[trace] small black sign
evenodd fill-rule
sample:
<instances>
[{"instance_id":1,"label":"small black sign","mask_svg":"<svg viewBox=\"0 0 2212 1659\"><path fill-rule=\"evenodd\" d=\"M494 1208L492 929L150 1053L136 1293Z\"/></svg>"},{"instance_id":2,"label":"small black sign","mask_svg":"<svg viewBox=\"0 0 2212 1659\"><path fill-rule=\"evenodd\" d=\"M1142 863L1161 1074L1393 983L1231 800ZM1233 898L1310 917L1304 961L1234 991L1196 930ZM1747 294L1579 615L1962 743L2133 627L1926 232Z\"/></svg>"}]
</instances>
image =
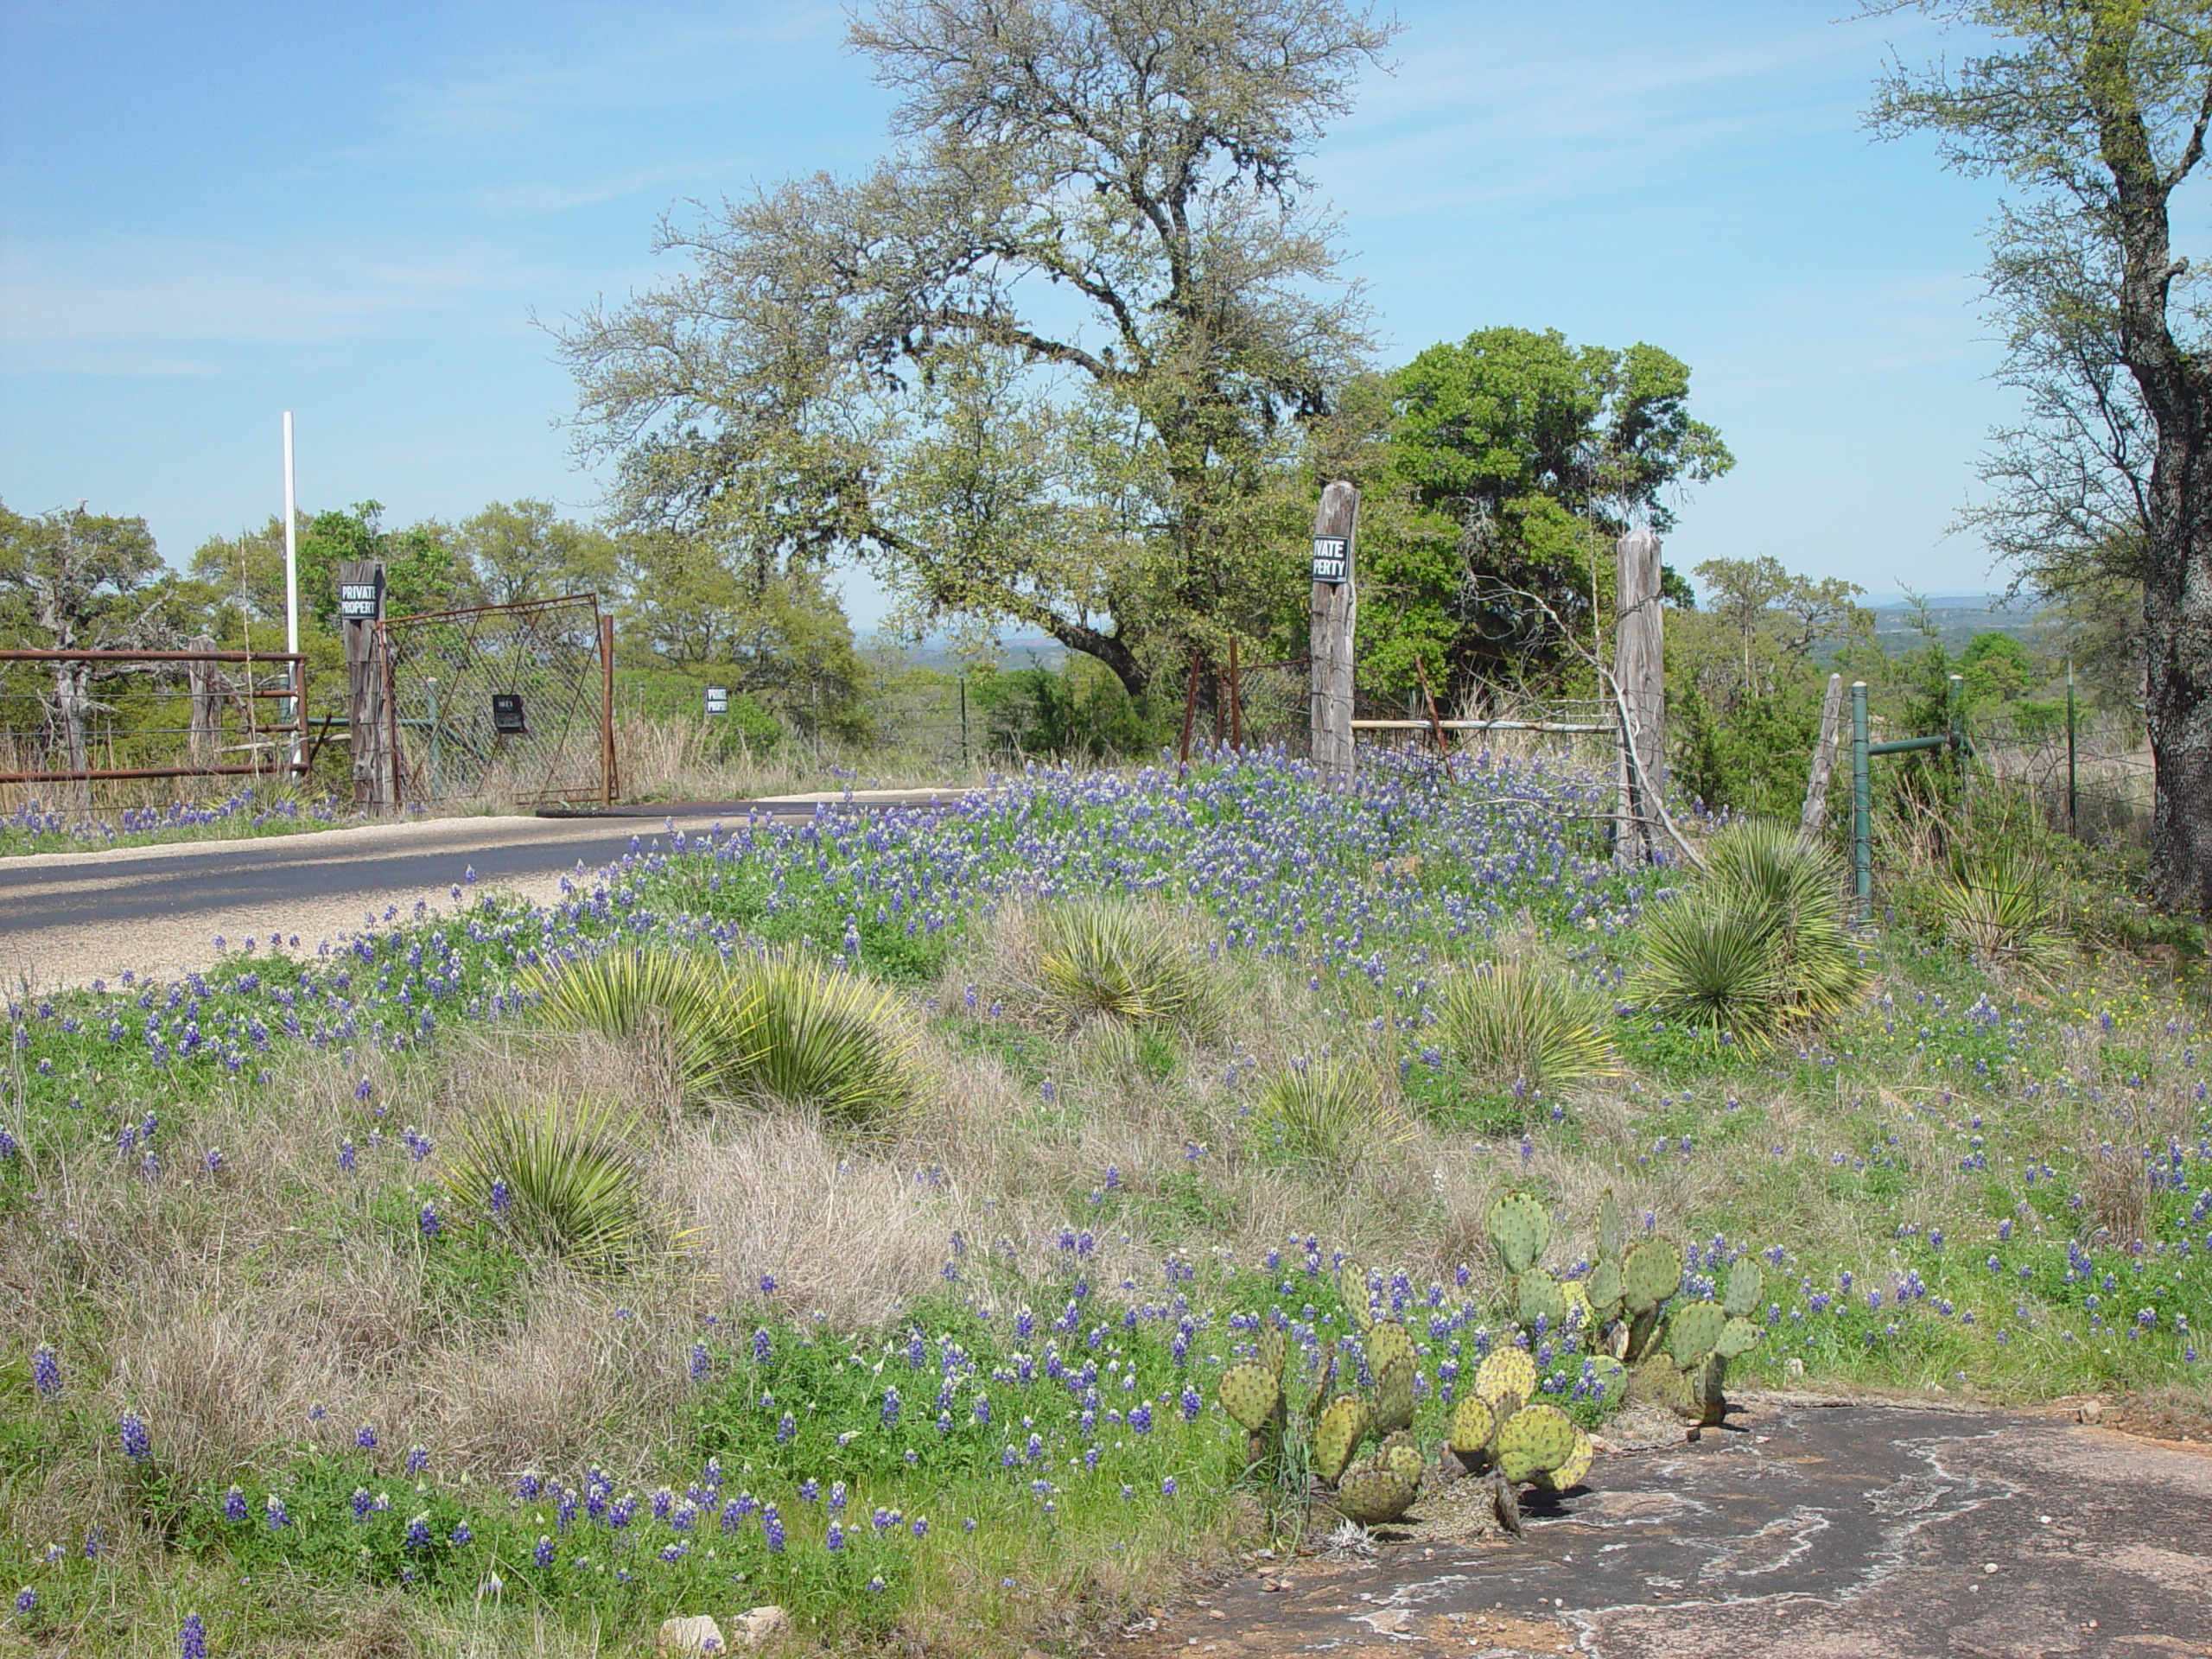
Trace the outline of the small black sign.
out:
<instances>
[{"instance_id":1,"label":"small black sign","mask_svg":"<svg viewBox=\"0 0 2212 1659\"><path fill-rule=\"evenodd\" d=\"M340 583L339 588L340 615L344 620L375 620L380 615L381 584L375 582L364 583Z\"/></svg>"},{"instance_id":2,"label":"small black sign","mask_svg":"<svg viewBox=\"0 0 2212 1659\"><path fill-rule=\"evenodd\" d=\"M1315 582L1341 584L1349 578L1349 539L1344 537L1317 537L1313 541L1312 578Z\"/></svg>"},{"instance_id":3,"label":"small black sign","mask_svg":"<svg viewBox=\"0 0 2212 1659\"><path fill-rule=\"evenodd\" d=\"M493 694L492 699L494 733L501 735L527 734L523 700L518 694Z\"/></svg>"},{"instance_id":4,"label":"small black sign","mask_svg":"<svg viewBox=\"0 0 2212 1659\"><path fill-rule=\"evenodd\" d=\"M728 711L728 691L727 688L716 686L709 686L705 689L705 713L709 715L726 715Z\"/></svg>"}]
</instances>

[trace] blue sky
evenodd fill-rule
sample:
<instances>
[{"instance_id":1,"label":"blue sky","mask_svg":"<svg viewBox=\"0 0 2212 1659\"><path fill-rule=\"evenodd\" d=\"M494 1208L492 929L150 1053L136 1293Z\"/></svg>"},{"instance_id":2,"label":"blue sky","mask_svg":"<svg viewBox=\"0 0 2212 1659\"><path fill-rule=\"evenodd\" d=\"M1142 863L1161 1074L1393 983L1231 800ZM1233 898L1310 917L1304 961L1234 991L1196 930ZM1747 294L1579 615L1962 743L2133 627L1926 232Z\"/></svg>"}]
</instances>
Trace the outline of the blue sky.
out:
<instances>
[{"instance_id":1,"label":"blue sky","mask_svg":"<svg viewBox=\"0 0 2212 1659\"><path fill-rule=\"evenodd\" d=\"M664 211L800 171L855 169L880 150L888 102L842 46L842 8L772 0L304 4L7 0L0 7L0 499L24 512L87 499L97 510L145 514L171 558L279 507L278 411L296 410L302 505L315 509L375 497L398 522L534 494L589 512L599 486L569 456L570 387L538 326L653 280L652 226ZM1393 74L1372 76L1313 165L1375 306L1389 360L1492 323L1560 328L1578 343L1655 342L1692 364L1694 409L1722 428L1739 465L1685 504L1669 562L1772 554L1796 569L1855 579L1872 590L1980 591L1988 558L1973 538L1947 534L1988 427L2014 412L1977 299L1992 187L1942 173L1926 143L1871 143L1859 117L1890 46L1917 61L1946 44L1913 17L1836 21L1843 0L1694 3L1408 2Z\"/></svg>"}]
</instances>

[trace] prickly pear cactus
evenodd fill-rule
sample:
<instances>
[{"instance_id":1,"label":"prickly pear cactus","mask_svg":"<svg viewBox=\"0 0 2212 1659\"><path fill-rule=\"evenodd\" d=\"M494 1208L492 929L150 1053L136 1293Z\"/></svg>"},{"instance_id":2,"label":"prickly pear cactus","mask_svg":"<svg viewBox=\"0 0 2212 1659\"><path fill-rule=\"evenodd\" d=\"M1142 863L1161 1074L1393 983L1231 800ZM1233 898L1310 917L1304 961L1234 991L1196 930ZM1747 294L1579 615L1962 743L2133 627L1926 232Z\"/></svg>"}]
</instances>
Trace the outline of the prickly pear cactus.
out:
<instances>
[{"instance_id":1,"label":"prickly pear cactus","mask_svg":"<svg viewBox=\"0 0 2212 1659\"><path fill-rule=\"evenodd\" d=\"M1455 1408L1449 1440L1451 1449L1466 1461L1478 1462L1487 1457L1497 1429L1497 1419L1489 1402L1478 1395L1459 1399Z\"/></svg>"},{"instance_id":2,"label":"prickly pear cactus","mask_svg":"<svg viewBox=\"0 0 2212 1659\"><path fill-rule=\"evenodd\" d=\"M1732 1316L1726 1322L1714 1348L1715 1355L1724 1360L1735 1358L1756 1347L1763 1338L1763 1330L1753 1319Z\"/></svg>"},{"instance_id":3,"label":"prickly pear cactus","mask_svg":"<svg viewBox=\"0 0 2212 1659\"><path fill-rule=\"evenodd\" d=\"M1726 1406L1724 1386L1726 1361L1716 1353L1710 1355L1685 1374L1689 1402L1697 1421L1704 1427L1718 1427L1725 1422Z\"/></svg>"},{"instance_id":4,"label":"prickly pear cactus","mask_svg":"<svg viewBox=\"0 0 2212 1659\"><path fill-rule=\"evenodd\" d=\"M1533 1327L1541 1317L1550 1326L1556 1326L1565 1318L1566 1306L1559 1282L1550 1273L1537 1266L1523 1270L1516 1279L1516 1315L1522 1325Z\"/></svg>"},{"instance_id":5,"label":"prickly pear cactus","mask_svg":"<svg viewBox=\"0 0 2212 1659\"><path fill-rule=\"evenodd\" d=\"M1411 1335L1402 1324L1394 1319L1375 1320L1365 1335L1365 1346L1370 1371L1377 1377L1391 1364L1402 1362L1410 1370L1416 1363L1416 1351Z\"/></svg>"},{"instance_id":6,"label":"prickly pear cactus","mask_svg":"<svg viewBox=\"0 0 2212 1659\"><path fill-rule=\"evenodd\" d=\"M1376 1432L1385 1436L1410 1426L1414 1416L1413 1365L1409 1361L1398 1358L1378 1372L1376 1378L1374 1421Z\"/></svg>"},{"instance_id":7,"label":"prickly pear cactus","mask_svg":"<svg viewBox=\"0 0 2212 1659\"><path fill-rule=\"evenodd\" d=\"M1497 1464L1506 1481L1522 1484L1533 1480L1540 1474L1561 1468L1573 1456L1582 1431L1562 1412L1548 1405L1533 1405L1515 1413L1498 1430Z\"/></svg>"},{"instance_id":8,"label":"prickly pear cactus","mask_svg":"<svg viewBox=\"0 0 2212 1659\"><path fill-rule=\"evenodd\" d=\"M1262 1327L1257 1341L1258 1350L1257 1363L1280 1382L1285 1373L1287 1352L1287 1336L1284 1329L1268 1323Z\"/></svg>"},{"instance_id":9,"label":"prickly pear cactus","mask_svg":"<svg viewBox=\"0 0 2212 1659\"><path fill-rule=\"evenodd\" d=\"M1591 1382L1602 1394L1609 1407L1617 1408L1624 1397L1627 1382L1627 1369L1619 1360L1610 1356L1599 1356L1591 1362Z\"/></svg>"},{"instance_id":10,"label":"prickly pear cactus","mask_svg":"<svg viewBox=\"0 0 2212 1659\"><path fill-rule=\"evenodd\" d=\"M1324 1481L1333 1484L1340 1478L1370 1428L1373 1415L1370 1405L1362 1395L1340 1394L1320 1413L1313 1433L1313 1454L1316 1471Z\"/></svg>"},{"instance_id":11,"label":"prickly pear cactus","mask_svg":"<svg viewBox=\"0 0 2212 1659\"><path fill-rule=\"evenodd\" d=\"M1608 1325L1618 1317L1622 1309L1623 1293L1622 1273L1618 1264L1611 1260L1600 1259L1582 1286L1593 1325Z\"/></svg>"},{"instance_id":12,"label":"prickly pear cactus","mask_svg":"<svg viewBox=\"0 0 2212 1659\"><path fill-rule=\"evenodd\" d=\"M1598 1215L1596 1245L1599 1260L1618 1263L1623 1246L1623 1217L1619 1205L1612 1191L1609 1187L1601 1198Z\"/></svg>"},{"instance_id":13,"label":"prickly pear cactus","mask_svg":"<svg viewBox=\"0 0 2212 1659\"><path fill-rule=\"evenodd\" d=\"M1417 1443L1409 1433L1401 1431L1389 1436L1378 1450L1376 1460L1380 1466L1402 1477L1417 1488L1423 1474L1425 1462Z\"/></svg>"},{"instance_id":14,"label":"prickly pear cactus","mask_svg":"<svg viewBox=\"0 0 2212 1659\"><path fill-rule=\"evenodd\" d=\"M1764 1294L1764 1269L1756 1257L1745 1256L1734 1263L1730 1271L1722 1303L1729 1315L1746 1319L1757 1313Z\"/></svg>"},{"instance_id":15,"label":"prickly pear cactus","mask_svg":"<svg viewBox=\"0 0 2212 1659\"><path fill-rule=\"evenodd\" d=\"M1728 1316L1720 1303L1707 1300L1679 1305L1669 1313L1667 1323L1667 1350L1678 1366L1687 1370L1713 1352L1726 1326Z\"/></svg>"},{"instance_id":16,"label":"prickly pear cactus","mask_svg":"<svg viewBox=\"0 0 2212 1659\"><path fill-rule=\"evenodd\" d=\"M1477 1371L1476 1394L1493 1405L1509 1393L1524 1400L1535 1392L1537 1379L1534 1362L1524 1350L1501 1346L1486 1357Z\"/></svg>"},{"instance_id":17,"label":"prickly pear cactus","mask_svg":"<svg viewBox=\"0 0 2212 1659\"><path fill-rule=\"evenodd\" d=\"M1549 1222L1542 1205L1535 1198L1524 1193L1510 1193L1495 1201L1487 1215L1487 1230L1509 1272L1518 1276L1538 1262L1549 1239Z\"/></svg>"},{"instance_id":18,"label":"prickly pear cactus","mask_svg":"<svg viewBox=\"0 0 2212 1659\"><path fill-rule=\"evenodd\" d=\"M1306 1400L1304 1415L1309 1422L1319 1419L1336 1375L1337 1357L1335 1351L1332 1350L1318 1370L1313 1386Z\"/></svg>"},{"instance_id":19,"label":"prickly pear cactus","mask_svg":"<svg viewBox=\"0 0 2212 1659\"><path fill-rule=\"evenodd\" d=\"M1260 1365L1245 1361L1225 1370L1217 1385L1217 1396L1229 1414L1249 1433L1257 1433L1273 1418L1281 1402L1281 1388L1274 1374Z\"/></svg>"},{"instance_id":20,"label":"prickly pear cactus","mask_svg":"<svg viewBox=\"0 0 2212 1659\"><path fill-rule=\"evenodd\" d=\"M1624 1307L1633 1315L1642 1315L1674 1294L1680 1287L1682 1269L1680 1256L1672 1243L1657 1238L1641 1241L1624 1258L1621 1272Z\"/></svg>"},{"instance_id":21,"label":"prickly pear cactus","mask_svg":"<svg viewBox=\"0 0 2212 1659\"><path fill-rule=\"evenodd\" d=\"M1338 1510L1349 1519L1363 1527L1384 1525L1402 1518L1417 1496L1414 1484L1393 1470L1364 1466L1346 1472L1337 1487L1336 1500Z\"/></svg>"},{"instance_id":22,"label":"prickly pear cactus","mask_svg":"<svg viewBox=\"0 0 2212 1659\"><path fill-rule=\"evenodd\" d=\"M1366 1268L1355 1258L1348 1256L1340 1262L1338 1271L1338 1284L1341 1301L1356 1327L1364 1335L1373 1323Z\"/></svg>"},{"instance_id":23,"label":"prickly pear cactus","mask_svg":"<svg viewBox=\"0 0 2212 1659\"><path fill-rule=\"evenodd\" d=\"M1579 1484L1586 1477L1594 1458L1595 1448L1588 1434L1577 1426L1575 1446L1566 1461L1554 1469L1544 1471L1536 1476L1535 1484L1554 1492L1565 1493Z\"/></svg>"},{"instance_id":24,"label":"prickly pear cactus","mask_svg":"<svg viewBox=\"0 0 2212 1659\"><path fill-rule=\"evenodd\" d=\"M1594 1328L1595 1319L1585 1281L1570 1280L1559 1281L1558 1286L1563 1306L1562 1319L1567 1323L1586 1331Z\"/></svg>"}]
</instances>

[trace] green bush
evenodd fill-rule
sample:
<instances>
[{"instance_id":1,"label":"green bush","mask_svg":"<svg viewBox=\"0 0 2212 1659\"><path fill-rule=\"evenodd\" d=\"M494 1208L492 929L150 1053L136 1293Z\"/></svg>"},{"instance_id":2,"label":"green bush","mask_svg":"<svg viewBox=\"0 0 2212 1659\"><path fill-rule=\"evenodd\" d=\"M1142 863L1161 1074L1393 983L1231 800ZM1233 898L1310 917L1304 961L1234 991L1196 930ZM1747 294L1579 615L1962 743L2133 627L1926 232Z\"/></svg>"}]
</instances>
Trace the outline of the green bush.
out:
<instances>
[{"instance_id":1,"label":"green bush","mask_svg":"<svg viewBox=\"0 0 2212 1659\"><path fill-rule=\"evenodd\" d=\"M1452 1052L1485 1082L1500 1087L1520 1084L1538 1090L1562 1088L1620 1071L1604 1024L1611 1011L1609 1000L1565 978L1517 966L1498 965L1461 976L1446 984L1440 999L1440 1027Z\"/></svg>"},{"instance_id":2,"label":"green bush","mask_svg":"<svg viewBox=\"0 0 2212 1659\"><path fill-rule=\"evenodd\" d=\"M1385 1100L1380 1078L1353 1063L1331 1061L1306 1064L1278 1075L1265 1084L1251 1111L1247 1134L1257 1156L1264 1161L1347 1179L1363 1164L1412 1136L1412 1125Z\"/></svg>"},{"instance_id":3,"label":"green bush","mask_svg":"<svg viewBox=\"0 0 2212 1659\"><path fill-rule=\"evenodd\" d=\"M661 669L617 669L615 678L616 709L620 713L634 713L655 721L698 722L709 728L713 753L723 759L744 751L760 756L772 753L784 738L784 725L773 711L744 691L730 689L728 714L711 716L705 715L705 691L709 683L731 687L735 670L718 674L706 669L696 674Z\"/></svg>"},{"instance_id":4,"label":"green bush","mask_svg":"<svg viewBox=\"0 0 2212 1659\"><path fill-rule=\"evenodd\" d=\"M1645 925L1640 987L1653 1011L1752 1047L1764 1047L1790 1024L1830 1019L1848 1007L1864 987L1866 974L1847 926L1840 864L1826 849L1807 843L1789 826L1755 819L1732 826L1714 837L1707 849L1708 868L1681 896L1651 911Z\"/></svg>"}]
</instances>

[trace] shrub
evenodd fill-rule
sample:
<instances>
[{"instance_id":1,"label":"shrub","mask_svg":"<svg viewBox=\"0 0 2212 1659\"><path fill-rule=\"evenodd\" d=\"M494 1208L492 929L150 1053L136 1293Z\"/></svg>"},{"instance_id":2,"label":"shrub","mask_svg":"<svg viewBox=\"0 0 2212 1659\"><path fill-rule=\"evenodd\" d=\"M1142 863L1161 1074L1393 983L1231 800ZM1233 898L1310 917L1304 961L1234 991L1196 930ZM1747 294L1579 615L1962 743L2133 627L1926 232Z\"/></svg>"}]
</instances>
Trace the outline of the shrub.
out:
<instances>
[{"instance_id":1,"label":"shrub","mask_svg":"<svg viewBox=\"0 0 2212 1659\"><path fill-rule=\"evenodd\" d=\"M1276 1076L1265 1085L1253 1108L1248 1129L1258 1154L1265 1160L1344 1177L1390 1147L1402 1143L1413 1135L1412 1125L1384 1099L1380 1078L1363 1067L1338 1061L1303 1065Z\"/></svg>"},{"instance_id":2,"label":"shrub","mask_svg":"<svg viewBox=\"0 0 2212 1659\"><path fill-rule=\"evenodd\" d=\"M1440 1000L1440 1021L1446 1040L1459 1058L1487 1081L1504 1086L1520 1083L1538 1090L1560 1088L1619 1071L1619 1065L1602 1023L1611 1008L1603 995L1579 988L1563 976L1548 976L1522 966L1497 965L1463 976L1448 983Z\"/></svg>"},{"instance_id":3,"label":"shrub","mask_svg":"<svg viewBox=\"0 0 2212 1659\"><path fill-rule=\"evenodd\" d=\"M860 974L830 971L808 958L779 955L740 974L728 996L747 1022L741 1081L747 1090L788 1105L815 1110L836 1126L859 1130L888 1127L912 1109L917 1096L915 1039L893 995Z\"/></svg>"},{"instance_id":4,"label":"shrub","mask_svg":"<svg viewBox=\"0 0 2212 1659\"><path fill-rule=\"evenodd\" d=\"M593 1031L628 1040L658 1035L669 1041L686 1094L728 1087L752 1058L755 1023L741 996L733 995L731 976L718 963L664 949L609 951L552 969L535 969L523 977L523 988L537 995L542 1016L563 1029Z\"/></svg>"},{"instance_id":5,"label":"shrub","mask_svg":"<svg viewBox=\"0 0 2212 1659\"><path fill-rule=\"evenodd\" d=\"M2049 869L2029 850L2002 844L1993 850L1958 853L1948 874L1936 885L1931 899L1947 936L1993 969L2018 969L2043 976L2063 966L2067 956L2063 906Z\"/></svg>"},{"instance_id":6,"label":"shrub","mask_svg":"<svg viewBox=\"0 0 2212 1659\"><path fill-rule=\"evenodd\" d=\"M470 1123L461 1151L446 1169L445 1182L459 1209L483 1216L520 1246L563 1257L595 1271L616 1270L643 1249L648 1229L639 1167L632 1145L634 1120L617 1117L610 1107L590 1103L567 1109L553 1103L502 1103Z\"/></svg>"},{"instance_id":7,"label":"shrub","mask_svg":"<svg viewBox=\"0 0 2212 1659\"><path fill-rule=\"evenodd\" d=\"M1044 940L1037 967L1048 998L1073 1021L1104 1015L1135 1025L1203 1031L1212 1025L1216 1011L1213 988L1203 966L1170 932L1164 916L1126 903L1096 901L1053 905L1042 914Z\"/></svg>"},{"instance_id":8,"label":"shrub","mask_svg":"<svg viewBox=\"0 0 2212 1659\"><path fill-rule=\"evenodd\" d=\"M1724 1034L1749 1046L1764 1046L1791 1022L1829 1019L1847 1008L1863 987L1866 974L1846 926L1841 868L1827 849L1807 843L1789 826L1750 820L1723 830L1707 845L1708 870L1677 900L1655 909L1646 923L1642 987L1653 1010Z\"/></svg>"}]
</instances>

